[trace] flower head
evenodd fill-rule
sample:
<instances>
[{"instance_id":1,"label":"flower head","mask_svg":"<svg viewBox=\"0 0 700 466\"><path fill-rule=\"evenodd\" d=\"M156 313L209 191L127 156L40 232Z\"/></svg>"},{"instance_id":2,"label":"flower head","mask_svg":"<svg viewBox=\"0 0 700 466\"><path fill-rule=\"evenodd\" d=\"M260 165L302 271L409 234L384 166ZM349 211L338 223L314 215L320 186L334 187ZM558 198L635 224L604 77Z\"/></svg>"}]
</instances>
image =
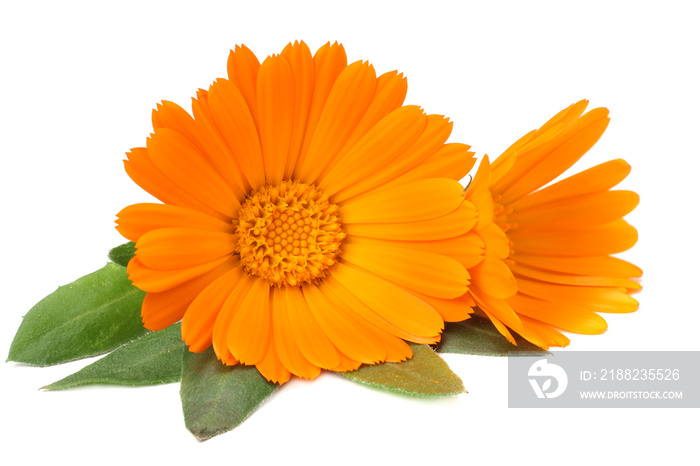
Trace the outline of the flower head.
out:
<instances>
[{"instance_id":1,"label":"flower head","mask_svg":"<svg viewBox=\"0 0 700 466\"><path fill-rule=\"evenodd\" d=\"M642 288L638 282L630 278L641 277L641 270L632 264L610 255L630 249L637 241L637 230L621 218L637 206L639 198L635 192L611 189L626 177L630 170L629 164L619 159L604 163L545 187L582 157L602 135L609 122L607 109L598 108L583 114L588 102L581 101L561 111L538 130L528 133L509 148L490 167L489 189L493 196L495 232L491 242L486 242L486 253L502 259L512 272L515 286L507 290L507 280L500 286L474 280L470 288L479 306L505 337L514 342L510 329L543 348L568 345L569 339L554 328L576 333L595 334L604 332L608 326L598 312L622 313L635 311L639 304L629 294Z\"/></svg>"},{"instance_id":2,"label":"flower head","mask_svg":"<svg viewBox=\"0 0 700 466\"><path fill-rule=\"evenodd\" d=\"M479 222L476 206L464 197L459 181L471 168L475 160L465 144L445 144L453 125L441 115L427 115L417 106L403 106L407 80L394 71L377 77L371 64L358 62L347 65L343 46L326 44L313 57L304 42L287 45L280 55L269 57L261 64L247 47L237 47L228 58L228 79L219 79L192 100L192 115L171 102L165 102L152 113L154 130L145 147L132 149L125 164L127 173L140 186L163 202L132 205L118 213L118 231L136 243L136 254L127 267L131 281L147 293L141 312L145 327L157 331L181 319L183 338L191 351L200 352L211 346L224 364L254 364L267 379L282 383L292 375L314 379L322 369L345 371L384 361L402 361L413 355L406 341L431 344L439 340L444 321L462 321L470 315L467 266L475 261L470 252L454 253L466 234Z\"/></svg>"}]
</instances>

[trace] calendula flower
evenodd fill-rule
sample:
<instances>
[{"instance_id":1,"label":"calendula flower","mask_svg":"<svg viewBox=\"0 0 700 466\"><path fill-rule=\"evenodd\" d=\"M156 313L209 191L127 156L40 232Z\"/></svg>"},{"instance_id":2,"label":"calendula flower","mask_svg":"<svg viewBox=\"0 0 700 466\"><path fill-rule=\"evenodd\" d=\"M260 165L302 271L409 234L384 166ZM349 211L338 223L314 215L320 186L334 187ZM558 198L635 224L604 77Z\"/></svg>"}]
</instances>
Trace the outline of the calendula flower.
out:
<instances>
[{"instance_id":1,"label":"calendula flower","mask_svg":"<svg viewBox=\"0 0 700 466\"><path fill-rule=\"evenodd\" d=\"M486 257L490 255L504 260L514 276L513 288L506 279L489 283L472 284L470 288L479 306L505 337L514 342L510 329L543 348L568 345L569 339L554 328L580 334L599 334L606 330L607 324L598 312L625 313L635 311L639 303L628 294L642 287L632 279L643 274L635 265L610 255L630 249L637 241L637 230L621 218L638 206L639 198L635 192L611 189L627 176L631 166L619 159L601 164L543 188L579 160L602 135L609 122L607 109L597 108L584 114L588 101L581 101L561 111L540 128L525 135L501 155L490 168L490 190L493 196L495 229L490 242L486 241Z\"/></svg>"},{"instance_id":2,"label":"calendula flower","mask_svg":"<svg viewBox=\"0 0 700 466\"><path fill-rule=\"evenodd\" d=\"M136 244L136 254L126 269L134 285L147 292L141 313L146 328L160 330L182 319L182 335L191 352L200 352L212 346L222 363L255 365L268 380L283 383L293 375L313 379L322 370L351 371L363 364L405 360L413 355L406 341L426 344L438 342L444 322L468 319L468 265L475 261L470 252L458 252L466 234L479 222L476 206L464 197L459 181L473 167L473 155L464 144L445 144L453 125L441 115L427 115L417 106L402 106L407 89L405 77L393 71L377 77L373 66L359 61L348 65L343 46L326 44L313 57L304 42L287 45L280 55L267 57L262 64L247 47L237 47L228 58L228 79L219 79L192 100L192 116L172 102L163 102L153 113L154 130L145 147L132 149L125 163L127 173L141 187L163 202L132 205L118 213L118 231Z\"/></svg>"}]
</instances>

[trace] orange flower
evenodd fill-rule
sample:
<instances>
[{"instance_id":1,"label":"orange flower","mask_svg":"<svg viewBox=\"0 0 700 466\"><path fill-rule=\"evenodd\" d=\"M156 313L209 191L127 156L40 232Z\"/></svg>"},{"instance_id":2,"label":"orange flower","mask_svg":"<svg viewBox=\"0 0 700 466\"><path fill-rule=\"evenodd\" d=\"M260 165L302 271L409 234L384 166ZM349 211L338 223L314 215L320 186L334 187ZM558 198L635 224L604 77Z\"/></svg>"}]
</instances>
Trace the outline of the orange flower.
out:
<instances>
[{"instance_id":1,"label":"orange flower","mask_svg":"<svg viewBox=\"0 0 700 466\"><path fill-rule=\"evenodd\" d=\"M306 378L318 377L321 368L341 372L384 361L402 361L413 355L405 340L425 344L439 341L444 322L468 319L467 265L475 261L468 250L450 257L478 221L476 207L465 199L459 181L474 165L473 155L464 144L445 144L453 125L440 115L427 115L417 106L403 106L407 80L394 71L377 77L371 64L360 62L347 65L343 46L326 44L313 57L304 42L292 44L260 63L246 46L232 50L228 63L228 79L218 79L192 101L192 116L172 102L165 102L153 112L154 131L144 148L132 149L124 166L135 182L164 203L131 205L118 213L118 231L136 244L136 255L127 266L130 279L147 294L141 311L145 327L160 330L182 319L182 336L191 351L200 352L212 345L222 363L255 365L268 380L283 383L293 374Z\"/></svg>"},{"instance_id":2,"label":"orange flower","mask_svg":"<svg viewBox=\"0 0 700 466\"><path fill-rule=\"evenodd\" d=\"M538 130L528 133L509 148L491 166L490 188L494 203L494 222L500 229L501 239L487 243L486 252L505 260L517 284L517 294L507 296L507 287L473 283L471 288L479 306L505 337L514 342L508 328L541 347L566 346L570 340L554 328L580 334L598 334L606 331L607 323L597 312L623 313L635 311L639 303L628 294L642 288L633 278L642 276L641 270L632 264L610 255L630 249L637 242L637 231L621 218L637 206L639 198L635 192L611 189L628 175L631 166L619 159L604 163L543 188L570 167L590 149L603 133L609 122L607 109L599 108L583 114L588 102L582 101L561 111ZM482 300L478 297L484 286L488 292Z\"/></svg>"}]
</instances>

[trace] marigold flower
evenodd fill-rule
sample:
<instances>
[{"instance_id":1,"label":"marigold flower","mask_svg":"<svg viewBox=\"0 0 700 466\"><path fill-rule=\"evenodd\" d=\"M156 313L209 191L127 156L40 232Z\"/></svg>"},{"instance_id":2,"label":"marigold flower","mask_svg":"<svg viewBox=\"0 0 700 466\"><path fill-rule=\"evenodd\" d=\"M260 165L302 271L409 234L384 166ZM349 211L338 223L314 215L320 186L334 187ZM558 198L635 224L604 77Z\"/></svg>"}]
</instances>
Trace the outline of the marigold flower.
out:
<instances>
[{"instance_id":1,"label":"marigold flower","mask_svg":"<svg viewBox=\"0 0 700 466\"><path fill-rule=\"evenodd\" d=\"M141 187L163 202L131 205L118 213L118 231L136 244L136 254L126 269L132 282L147 293L142 310L143 324L150 330L161 330L182 318L182 335L191 352L200 352L212 345L219 359L229 366L239 362L256 366L268 380L283 383L293 374L307 379L318 376L321 369L345 371L384 361L403 361L413 355L406 341L428 344L439 341L444 321L462 321L470 315L467 266L479 260L480 252L460 251L465 235L480 223L475 205L465 198L459 181L475 164L466 144L445 144L453 125L441 115L427 115L417 106L402 106L407 89L405 77L393 71L377 77L372 66L359 61L348 65L342 45L326 43L313 57L304 42L287 45L280 55L267 57L262 64L244 45L231 52L228 63L228 79L219 79L192 100L192 116L172 102L162 102L153 113L154 130L145 147L132 149L124 165L128 174Z\"/></svg>"},{"instance_id":2,"label":"marigold flower","mask_svg":"<svg viewBox=\"0 0 700 466\"><path fill-rule=\"evenodd\" d=\"M630 249L637 241L637 230L621 218L638 206L639 198L635 192L611 189L627 176L631 166L619 159L601 164L543 188L579 160L599 139L609 122L607 109L597 108L584 114L588 101L581 101L561 111L540 128L525 135L501 155L490 168L490 188L494 204L494 225L498 225L500 238L486 243L486 258L490 255L503 259L513 274L517 292L508 296L507 281L502 278L500 287L490 283L471 283L471 291L480 307L505 337L515 342L508 328L541 347L566 346L570 340L554 328L580 334L598 334L606 331L607 323L597 312L622 313L636 311L639 303L628 294L641 289L640 283L631 279L643 274L635 265L610 255Z\"/></svg>"}]
</instances>

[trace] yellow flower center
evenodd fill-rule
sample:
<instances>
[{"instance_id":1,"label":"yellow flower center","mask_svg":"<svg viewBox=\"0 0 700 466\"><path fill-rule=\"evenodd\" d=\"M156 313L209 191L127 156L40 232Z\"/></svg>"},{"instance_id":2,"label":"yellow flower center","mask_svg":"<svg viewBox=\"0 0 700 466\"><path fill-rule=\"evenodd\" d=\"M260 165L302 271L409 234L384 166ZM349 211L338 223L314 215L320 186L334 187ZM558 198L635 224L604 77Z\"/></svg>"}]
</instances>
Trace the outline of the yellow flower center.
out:
<instances>
[{"instance_id":1,"label":"yellow flower center","mask_svg":"<svg viewBox=\"0 0 700 466\"><path fill-rule=\"evenodd\" d=\"M284 181L276 186L267 185L252 193L241 206L236 233L238 237L237 252L246 271L263 279L276 286L288 285L295 286L307 282L317 282L327 274L328 268L336 263L345 234L338 219L338 206L330 202L327 195L314 186L294 181Z\"/></svg>"}]
</instances>

